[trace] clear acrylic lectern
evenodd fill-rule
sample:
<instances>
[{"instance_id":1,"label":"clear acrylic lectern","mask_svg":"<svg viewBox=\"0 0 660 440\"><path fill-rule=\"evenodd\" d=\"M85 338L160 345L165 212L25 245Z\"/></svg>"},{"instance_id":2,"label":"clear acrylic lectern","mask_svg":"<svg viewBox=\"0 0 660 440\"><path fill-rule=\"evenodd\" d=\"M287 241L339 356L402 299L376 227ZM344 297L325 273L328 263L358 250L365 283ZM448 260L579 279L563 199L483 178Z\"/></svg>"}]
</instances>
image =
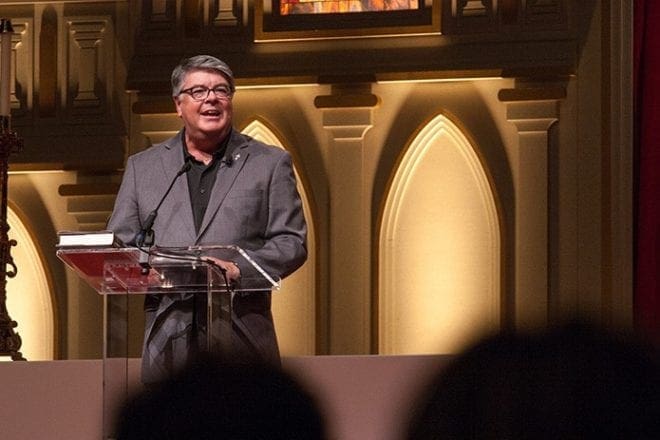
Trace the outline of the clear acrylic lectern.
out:
<instances>
[{"instance_id":1,"label":"clear acrylic lectern","mask_svg":"<svg viewBox=\"0 0 660 440\"><path fill-rule=\"evenodd\" d=\"M129 349L130 335L136 333L130 326L132 321L129 317L129 298L136 295L172 295L184 298L193 295L204 295L206 299L206 321L207 325L206 346L209 351L229 350L231 345L231 326L232 302L234 295L243 291L269 291L280 288L279 278L266 273L242 248L231 245L217 245L180 248L164 248L152 247L149 251L132 247L60 247L57 251L57 256L103 297L103 367L104 439L114 438L114 428L117 411L128 395L129 373ZM203 259L208 256L235 262L241 269L241 279L237 282L227 283L222 270L218 266Z\"/></svg>"}]
</instances>

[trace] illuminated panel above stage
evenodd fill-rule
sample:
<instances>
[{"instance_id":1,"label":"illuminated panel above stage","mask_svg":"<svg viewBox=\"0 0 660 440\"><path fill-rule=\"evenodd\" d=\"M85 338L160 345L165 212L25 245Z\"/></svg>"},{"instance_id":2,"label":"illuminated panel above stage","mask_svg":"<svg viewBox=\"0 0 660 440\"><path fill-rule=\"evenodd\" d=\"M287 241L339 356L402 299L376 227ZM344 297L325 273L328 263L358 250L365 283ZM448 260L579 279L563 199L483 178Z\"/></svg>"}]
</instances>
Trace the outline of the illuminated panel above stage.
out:
<instances>
[{"instance_id":1,"label":"illuminated panel above stage","mask_svg":"<svg viewBox=\"0 0 660 440\"><path fill-rule=\"evenodd\" d=\"M373 12L380 12L400 10L416 10L420 7L418 0L280 0L280 15L317 14L340 13Z\"/></svg>"},{"instance_id":2,"label":"illuminated panel above stage","mask_svg":"<svg viewBox=\"0 0 660 440\"><path fill-rule=\"evenodd\" d=\"M356 37L392 37L408 35L440 34L440 0L256 0L255 5L255 41L260 42L271 41L316 40Z\"/></svg>"}]
</instances>

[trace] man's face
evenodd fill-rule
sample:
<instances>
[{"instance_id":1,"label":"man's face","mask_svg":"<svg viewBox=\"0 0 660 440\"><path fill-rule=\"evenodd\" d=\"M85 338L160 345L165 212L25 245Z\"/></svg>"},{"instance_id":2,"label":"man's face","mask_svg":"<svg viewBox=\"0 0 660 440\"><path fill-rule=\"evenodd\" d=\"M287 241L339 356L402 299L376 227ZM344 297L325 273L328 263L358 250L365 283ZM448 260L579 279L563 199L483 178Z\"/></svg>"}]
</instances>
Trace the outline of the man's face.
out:
<instances>
[{"instance_id":1,"label":"man's face","mask_svg":"<svg viewBox=\"0 0 660 440\"><path fill-rule=\"evenodd\" d=\"M193 138L222 140L231 129L233 109L231 96L222 98L211 91L206 97L200 100L195 100L189 93L182 93L174 99L178 115L183 121L187 136ZM229 88L229 83L223 75L212 71L196 70L188 73L183 80L182 92L199 87L204 87L211 90L221 87Z\"/></svg>"}]
</instances>

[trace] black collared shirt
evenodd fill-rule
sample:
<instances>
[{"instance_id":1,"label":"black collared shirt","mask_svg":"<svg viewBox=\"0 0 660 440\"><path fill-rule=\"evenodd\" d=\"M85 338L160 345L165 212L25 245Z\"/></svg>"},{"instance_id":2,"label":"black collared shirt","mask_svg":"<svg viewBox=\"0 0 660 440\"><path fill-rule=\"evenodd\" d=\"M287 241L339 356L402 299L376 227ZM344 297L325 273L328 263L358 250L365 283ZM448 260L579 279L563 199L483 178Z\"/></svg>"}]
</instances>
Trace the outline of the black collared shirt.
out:
<instances>
[{"instance_id":1,"label":"black collared shirt","mask_svg":"<svg viewBox=\"0 0 660 440\"><path fill-rule=\"evenodd\" d=\"M195 159L188 153L187 149L184 144L184 161L190 157L192 165L191 169L187 173L187 177L191 203L195 226L196 233L199 232L210 198L211 194L227 145L230 136L227 137L213 155L211 162L207 165Z\"/></svg>"}]
</instances>

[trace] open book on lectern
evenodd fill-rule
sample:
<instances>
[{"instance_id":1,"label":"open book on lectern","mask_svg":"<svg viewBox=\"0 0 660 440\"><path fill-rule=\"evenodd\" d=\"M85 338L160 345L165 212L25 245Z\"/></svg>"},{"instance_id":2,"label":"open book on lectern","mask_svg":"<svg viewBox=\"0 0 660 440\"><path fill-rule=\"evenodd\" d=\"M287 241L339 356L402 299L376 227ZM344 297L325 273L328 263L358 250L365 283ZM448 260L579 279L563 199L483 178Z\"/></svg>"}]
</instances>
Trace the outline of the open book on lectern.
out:
<instances>
[{"instance_id":1,"label":"open book on lectern","mask_svg":"<svg viewBox=\"0 0 660 440\"><path fill-rule=\"evenodd\" d=\"M246 251L236 245L222 245L179 247L160 247L154 246L148 249L122 246L110 235L103 233L81 233L74 239L75 234L69 232L58 234L60 238L57 251L57 257L73 270L96 291L102 294L152 294L180 292L206 292L210 290L225 291L243 291L276 290L280 288L280 277L268 273L255 262ZM223 260L235 262L241 269L241 279L228 286L221 268L204 260L207 255ZM95 238L86 238L92 234Z\"/></svg>"}]
</instances>

